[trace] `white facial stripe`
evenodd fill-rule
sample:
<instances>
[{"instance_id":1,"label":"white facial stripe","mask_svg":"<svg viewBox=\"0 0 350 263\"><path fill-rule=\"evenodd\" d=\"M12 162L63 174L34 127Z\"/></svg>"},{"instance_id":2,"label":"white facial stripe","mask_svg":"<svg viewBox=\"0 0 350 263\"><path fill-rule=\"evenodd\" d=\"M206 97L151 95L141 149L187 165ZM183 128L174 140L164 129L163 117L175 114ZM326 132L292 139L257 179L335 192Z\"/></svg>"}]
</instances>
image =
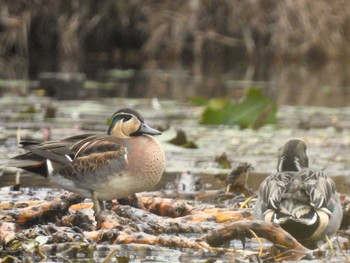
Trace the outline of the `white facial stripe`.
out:
<instances>
[{"instance_id":1,"label":"white facial stripe","mask_svg":"<svg viewBox=\"0 0 350 263\"><path fill-rule=\"evenodd\" d=\"M285 159L285 156L281 156L279 160L278 166L277 169L278 172L282 171L282 166Z\"/></svg>"},{"instance_id":2,"label":"white facial stripe","mask_svg":"<svg viewBox=\"0 0 350 263\"><path fill-rule=\"evenodd\" d=\"M300 165L300 161L298 157L295 157L294 159L294 163L298 171L300 171L302 169Z\"/></svg>"}]
</instances>

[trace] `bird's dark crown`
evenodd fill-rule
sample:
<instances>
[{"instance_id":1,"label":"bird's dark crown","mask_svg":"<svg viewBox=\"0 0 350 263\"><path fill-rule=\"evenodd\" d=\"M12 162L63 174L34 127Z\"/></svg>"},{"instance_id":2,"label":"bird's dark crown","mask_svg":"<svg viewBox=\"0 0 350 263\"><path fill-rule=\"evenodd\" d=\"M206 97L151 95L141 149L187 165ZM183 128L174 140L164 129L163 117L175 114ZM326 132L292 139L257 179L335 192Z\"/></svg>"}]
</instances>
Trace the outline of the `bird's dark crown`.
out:
<instances>
[{"instance_id":1,"label":"bird's dark crown","mask_svg":"<svg viewBox=\"0 0 350 263\"><path fill-rule=\"evenodd\" d=\"M137 111L129 108L123 108L121 109L120 109L113 114L112 118L113 120L116 116L121 115L122 117L123 113L125 113L129 116L129 114L133 115L143 123L144 123L144 119L141 114Z\"/></svg>"},{"instance_id":2,"label":"bird's dark crown","mask_svg":"<svg viewBox=\"0 0 350 263\"><path fill-rule=\"evenodd\" d=\"M304 168L308 168L308 158L306 154L306 145L302 140L296 139L290 139L292 140L288 140L284 146L281 156L279 158L278 163L277 170L281 172L286 171L298 171Z\"/></svg>"}]
</instances>

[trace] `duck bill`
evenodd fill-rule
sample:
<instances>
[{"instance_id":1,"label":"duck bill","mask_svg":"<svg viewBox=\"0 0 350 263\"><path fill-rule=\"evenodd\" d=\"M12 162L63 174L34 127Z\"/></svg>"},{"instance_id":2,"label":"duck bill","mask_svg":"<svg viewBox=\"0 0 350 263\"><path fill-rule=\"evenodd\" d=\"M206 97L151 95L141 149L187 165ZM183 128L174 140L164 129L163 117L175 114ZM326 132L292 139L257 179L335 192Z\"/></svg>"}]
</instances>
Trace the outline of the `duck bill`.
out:
<instances>
[{"instance_id":1,"label":"duck bill","mask_svg":"<svg viewBox=\"0 0 350 263\"><path fill-rule=\"evenodd\" d=\"M139 130L129 135L134 136L145 134L154 135L161 135L161 132L148 126L147 124L143 123L142 123Z\"/></svg>"}]
</instances>

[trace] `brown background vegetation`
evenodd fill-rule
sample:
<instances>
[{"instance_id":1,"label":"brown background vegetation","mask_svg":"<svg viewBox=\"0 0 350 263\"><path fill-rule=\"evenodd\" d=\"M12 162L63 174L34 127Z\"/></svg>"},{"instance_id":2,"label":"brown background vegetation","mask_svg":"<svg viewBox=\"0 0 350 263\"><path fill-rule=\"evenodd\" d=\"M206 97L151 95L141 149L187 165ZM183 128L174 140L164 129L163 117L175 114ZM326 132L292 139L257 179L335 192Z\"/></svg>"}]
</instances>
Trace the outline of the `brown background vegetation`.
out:
<instances>
[{"instance_id":1,"label":"brown background vegetation","mask_svg":"<svg viewBox=\"0 0 350 263\"><path fill-rule=\"evenodd\" d=\"M350 52L350 6L346 0L294 1L248 0L244 1L232 0L181 0L177 1L135 0L108 0L104 1L88 0L69 1L65 0L41 0L21 1L3 0L0 4L0 78L27 79L37 79L39 72L86 72L92 79L96 78L96 68L126 68L154 70L160 68L182 69L183 64L190 65L191 75L203 77L209 72L213 74L224 71L235 65L235 72L248 78L253 74L255 79L285 80L296 74L300 80L310 79L303 73L312 70L306 64L317 65L315 77L318 81L310 83L295 83L288 88L294 91L298 86L302 90L307 86L314 87L317 91L319 86L328 86L334 82L336 86L349 82L345 77L348 70L345 66L324 66L328 61L347 62ZM296 63L302 71L295 72L293 65L281 72L280 63ZM319 79L325 71L336 78L330 82L320 83ZM210 84L210 79L198 80L193 79L195 85L201 86L203 82ZM336 88L335 93L340 89L341 96L347 100L349 91ZM159 94L168 93L169 80L165 89L161 87ZM320 101L327 99L322 90ZM214 88L227 85L212 83ZM157 80L157 85L162 86L162 81ZM281 73L269 75L276 70ZM339 67L344 74L339 76ZM176 78L175 84L182 81ZM282 103L284 98L277 97ZM286 84L278 82L277 86ZM154 78L148 81L152 83Z\"/></svg>"}]
</instances>

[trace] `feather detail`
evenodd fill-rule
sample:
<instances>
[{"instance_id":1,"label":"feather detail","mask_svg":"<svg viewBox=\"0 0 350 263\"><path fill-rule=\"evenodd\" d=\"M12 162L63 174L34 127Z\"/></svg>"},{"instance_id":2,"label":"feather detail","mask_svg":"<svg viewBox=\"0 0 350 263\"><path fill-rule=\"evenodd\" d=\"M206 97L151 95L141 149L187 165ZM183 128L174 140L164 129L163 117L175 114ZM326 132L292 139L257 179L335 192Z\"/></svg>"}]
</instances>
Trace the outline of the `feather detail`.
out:
<instances>
[{"instance_id":1,"label":"feather detail","mask_svg":"<svg viewBox=\"0 0 350 263\"><path fill-rule=\"evenodd\" d=\"M332 235L339 229L342 216L342 209L338 194L333 180L322 171L308 168L308 159L306 155L306 146L301 140L293 139L286 142L279 160L277 167L278 172L270 175L261 183L259 190L258 199L254 209L254 213L257 219L262 219L268 222L274 222L280 224L282 228L294 236L298 241L307 246L314 247L316 241L323 239L327 235Z\"/></svg>"},{"instance_id":2,"label":"feather detail","mask_svg":"<svg viewBox=\"0 0 350 263\"><path fill-rule=\"evenodd\" d=\"M66 190L75 192L85 197L89 197L93 199L95 211L98 215L101 211L100 201L122 198L139 192L151 189L158 183L164 171L165 155L160 143L151 136L162 134L157 130L152 128L145 123L141 115L135 110L124 108L116 112L112 117L111 123L106 134L84 134L68 137L60 140L43 142L34 142L30 141L20 143L28 152L13 158L7 165L17 167L45 176L52 182L57 184Z\"/></svg>"},{"instance_id":3,"label":"feather detail","mask_svg":"<svg viewBox=\"0 0 350 263\"><path fill-rule=\"evenodd\" d=\"M73 179L74 177L78 177L91 176L91 174L97 174L101 170L107 169L110 170L110 173L117 172L123 170L127 168L127 163L125 158L126 152L126 146L120 146L117 151L111 151L100 153L99 152L93 153L88 154L90 155L85 155L84 152L79 152L79 156L76 156L70 164L65 166L58 171L63 176L67 178Z\"/></svg>"},{"instance_id":4,"label":"feather detail","mask_svg":"<svg viewBox=\"0 0 350 263\"><path fill-rule=\"evenodd\" d=\"M333 180L327 177L323 172L310 169L305 169L299 172L286 172L273 174L269 176L269 178L262 183L259 191L259 195L266 204L267 202L267 207L275 209L280 209L282 213L298 217L300 217L300 211L296 212L295 209L300 209L305 206L309 207L309 209L302 208L307 214L312 209L326 208L332 197L335 192L335 186Z\"/></svg>"}]
</instances>

